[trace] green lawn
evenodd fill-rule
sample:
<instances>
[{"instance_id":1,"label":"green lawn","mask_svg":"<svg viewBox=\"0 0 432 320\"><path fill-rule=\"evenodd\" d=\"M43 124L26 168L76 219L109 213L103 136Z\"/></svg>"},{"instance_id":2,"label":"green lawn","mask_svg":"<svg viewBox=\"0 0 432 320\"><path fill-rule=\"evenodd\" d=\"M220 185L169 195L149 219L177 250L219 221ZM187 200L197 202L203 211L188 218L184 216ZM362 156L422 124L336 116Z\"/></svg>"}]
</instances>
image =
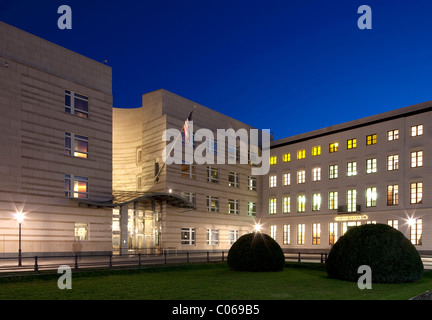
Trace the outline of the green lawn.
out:
<instances>
[{"instance_id":1,"label":"green lawn","mask_svg":"<svg viewBox=\"0 0 432 320\"><path fill-rule=\"evenodd\" d=\"M58 275L46 275L16 280L0 279L0 300L10 299L15 300L24 299L51 300L64 299L109 300L113 299L156 300L275 300L285 299L294 300L348 299L352 300L369 299L408 299L426 291L432 289L432 272L425 272L423 278L415 283L397 284L374 284L372 290L359 290L356 283L342 281L328 278L323 265L291 264L281 272L267 273L236 272L228 269L225 263L176 266L146 268L135 271L107 271L74 273L72 277L72 290L59 290L57 286Z\"/></svg>"}]
</instances>

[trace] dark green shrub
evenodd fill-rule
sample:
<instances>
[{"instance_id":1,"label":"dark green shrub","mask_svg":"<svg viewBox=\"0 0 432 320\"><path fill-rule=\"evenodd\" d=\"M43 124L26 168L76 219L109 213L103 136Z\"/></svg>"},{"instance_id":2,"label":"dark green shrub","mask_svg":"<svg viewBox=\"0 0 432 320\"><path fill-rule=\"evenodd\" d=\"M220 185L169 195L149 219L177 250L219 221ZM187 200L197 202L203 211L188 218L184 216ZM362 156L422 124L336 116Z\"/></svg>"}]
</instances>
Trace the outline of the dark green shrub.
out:
<instances>
[{"instance_id":1,"label":"dark green shrub","mask_svg":"<svg viewBox=\"0 0 432 320\"><path fill-rule=\"evenodd\" d=\"M284 268L285 262L285 257L281 248L277 242L268 235L259 232L257 233L252 233L244 235L235 242L230 249L228 254L227 261L229 268L239 271L255 271L259 272L264 271L280 271Z\"/></svg>"},{"instance_id":2,"label":"dark green shrub","mask_svg":"<svg viewBox=\"0 0 432 320\"><path fill-rule=\"evenodd\" d=\"M334 245L329 254L326 267L329 277L350 281L357 281L361 275L357 273L359 266L364 265L370 266L372 273L372 283L394 283L415 281L421 278L423 271L423 265L420 257L416 249L408 239L399 231L387 225L381 224L367 224L361 226L355 227L346 232Z\"/></svg>"}]
</instances>

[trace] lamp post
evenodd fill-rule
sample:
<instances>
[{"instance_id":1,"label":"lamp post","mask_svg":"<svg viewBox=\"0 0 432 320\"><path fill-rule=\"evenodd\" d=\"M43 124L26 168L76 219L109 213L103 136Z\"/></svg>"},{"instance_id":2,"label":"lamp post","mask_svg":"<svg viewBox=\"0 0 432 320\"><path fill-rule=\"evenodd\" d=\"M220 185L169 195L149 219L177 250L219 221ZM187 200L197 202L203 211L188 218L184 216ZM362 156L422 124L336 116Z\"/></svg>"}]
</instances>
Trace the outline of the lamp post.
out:
<instances>
[{"instance_id":1,"label":"lamp post","mask_svg":"<svg viewBox=\"0 0 432 320\"><path fill-rule=\"evenodd\" d=\"M18 266L21 267L22 265L22 258L21 241L21 225L24 220L24 215L21 210L21 212L17 212L15 215L15 217L19 225L19 242L18 259Z\"/></svg>"}]
</instances>

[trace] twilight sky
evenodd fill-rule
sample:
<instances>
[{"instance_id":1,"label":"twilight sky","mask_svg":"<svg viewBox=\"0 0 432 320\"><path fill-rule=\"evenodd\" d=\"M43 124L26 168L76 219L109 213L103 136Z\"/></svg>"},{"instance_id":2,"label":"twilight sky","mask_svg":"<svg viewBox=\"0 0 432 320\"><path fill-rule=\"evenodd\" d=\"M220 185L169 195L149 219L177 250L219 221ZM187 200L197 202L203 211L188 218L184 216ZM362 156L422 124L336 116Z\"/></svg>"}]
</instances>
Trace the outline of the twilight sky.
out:
<instances>
[{"instance_id":1,"label":"twilight sky","mask_svg":"<svg viewBox=\"0 0 432 320\"><path fill-rule=\"evenodd\" d=\"M114 107L137 107L141 105L141 94L163 88L261 129L270 129L278 139L406 106L432 100L432 0L361 0L265 0L238 1L234 0L125 0L121 1L83 0L2 0L0 7L0 20L100 62L106 59L113 70ZM58 7L65 4L72 8L72 30L61 30L57 28ZM360 30L357 25L359 5L369 5L372 10L372 30Z\"/></svg>"}]
</instances>

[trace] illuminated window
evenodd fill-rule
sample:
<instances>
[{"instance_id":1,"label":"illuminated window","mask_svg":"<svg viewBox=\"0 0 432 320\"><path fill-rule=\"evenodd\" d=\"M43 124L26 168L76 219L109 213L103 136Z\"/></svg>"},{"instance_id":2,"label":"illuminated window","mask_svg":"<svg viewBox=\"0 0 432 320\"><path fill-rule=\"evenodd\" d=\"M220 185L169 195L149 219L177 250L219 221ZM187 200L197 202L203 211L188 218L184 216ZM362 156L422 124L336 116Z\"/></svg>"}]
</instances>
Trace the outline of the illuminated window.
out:
<instances>
[{"instance_id":1,"label":"illuminated window","mask_svg":"<svg viewBox=\"0 0 432 320\"><path fill-rule=\"evenodd\" d=\"M190 164L185 161L184 160L182 165L181 163L181 176L187 178L191 179L195 179L195 166L194 164Z\"/></svg>"},{"instance_id":2,"label":"illuminated window","mask_svg":"<svg viewBox=\"0 0 432 320\"><path fill-rule=\"evenodd\" d=\"M349 189L351 190L347 190L347 211L350 212L355 212L356 210L357 204L356 199L357 191L354 189Z\"/></svg>"},{"instance_id":3,"label":"illuminated window","mask_svg":"<svg viewBox=\"0 0 432 320\"><path fill-rule=\"evenodd\" d=\"M373 134L371 135L367 135L366 140L366 144L367 146L372 145L377 143L377 134Z\"/></svg>"},{"instance_id":4,"label":"illuminated window","mask_svg":"<svg viewBox=\"0 0 432 320\"><path fill-rule=\"evenodd\" d=\"M271 156L270 159L270 165L273 165L277 163L277 156Z\"/></svg>"},{"instance_id":5,"label":"illuminated window","mask_svg":"<svg viewBox=\"0 0 432 320\"><path fill-rule=\"evenodd\" d=\"M351 139L347 140L347 149L353 149L357 147L357 139Z\"/></svg>"},{"instance_id":6,"label":"illuminated window","mask_svg":"<svg viewBox=\"0 0 432 320\"><path fill-rule=\"evenodd\" d=\"M252 191L256 191L257 189L257 182L256 177L248 176L248 190Z\"/></svg>"},{"instance_id":7,"label":"illuminated window","mask_svg":"<svg viewBox=\"0 0 432 320\"><path fill-rule=\"evenodd\" d=\"M290 153L286 153L282 155L283 162L289 162L291 160Z\"/></svg>"},{"instance_id":8,"label":"illuminated window","mask_svg":"<svg viewBox=\"0 0 432 320\"><path fill-rule=\"evenodd\" d=\"M89 240L88 237L88 224L84 223L75 223L74 232L76 241L84 241Z\"/></svg>"},{"instance_id":9,"label":"illuminated window","mask_svg":"<svg viewBox=\"0 0 432 320\"><path fill-rule=\"evenodd\" d=\"M329 245L334 245L336 242L338 238L338 223L336 222L333 222L329 223Z\"/></svg>"},{"instance_id":10,"label":"illuminated window","mask_svg":"<svg viewBox=\"0 0 432 320\"><path fill-rule=\"evenodd\" d=\"M218 197L208 196L206 198L206 202L207 212L219 212L219 199Z\"/></svg>"},{"instance_id":11,"label":"illuminated window","mask_svg":"<svg viewBox=\"0 0 432 320\"><path fill-rule=\"evenodd\" d=\"M284 228L283 233L283 244L285 245L289 245L290 243L290 225L284 225L283 228Z\"/></svg>"},{"instance_id":12,"label":"illuminated window","mask_svg":"<svg viewBox=\"0 0 432 320\"><path fill-rule=\"evenodd\" d=\"M228 212L229 214L233 214L238 215L239 213L239 200L228 199Z\"/></svg>"},{"instance_id":13,"label":"illuminated window","mask_svg":"<svg viewBox=\"0 0 432 320\"><path fill-rule=\"evenodd\" d=\"M65 175L65 196L67 197L81 199L88 199L88 178L84 177L80 177L71 175Z\"/></svg>"},{"instance_id":14,"label":"illuminated window","mask_svg":"<svg viewBox=\"0 0 432 320\"><path fill-rule=\"evenodd\" d=\"M423 126L421 123L420 125L416 125L411 127L411 137L413 137L423 135Z\"/></svg>"},{"instance_id":15,"label":"illuminated window","mask_svg":"<svg viewBox=\"0 0 432 320\"><path fill-rule=\"evenodd\" d=\"M391 130L387 132L387 141L391 141L398 140L399 138L399 130L397 129L393 130Z\"/></svg>"},{"instance_id":16,"label":"illuminated window","mask_svg":"<svg viewBox=\"0 0 432 320\"><path fill-rule=\"evenodd\" d=\"M276 234L277 226L275 225L271 225L270 228L270 237L274 239L276 239Z\"/></svg>"},{"instance_id":17,"label":"illuminated window","mask_svg":"<svg viewBox=\"0 0 432 320\"><path fill-rule=\"evenodd\" d=\"M356 226L360 226L361 225L361 221L350 221L348 222L343 222L342 225L342 235L343 235L347 232L349 228Z\"/></svg>"},{"instance_id":18,"label":"illuminated window","mask_svg":"<svg viewBox=\"0 0 432 320\"><path fill-rule=\"evenodd\" d=\"M312 149L312 156L317 156L321 154L321 146L314 146Z\"/></svg>"},{"instance_id":19,"label":"illuminated window","mask_svg":"<svg viewBox=\"0 0 432 320\"><path fill-rule=\"evenodd\" d=\"M375 158L371 158L373 159L367 159L366 164L366 172L367 174L376 173L377 171L377 159Z\"/></svg>"},{"instance_id":20,"label":"illuminated window","mask_svg":"<svg viewBox=\"0 0 432 320\"><path fill-rule=\"evenodd\" d=\"M290 173L284 173L283 176L283 185L285 186L290 185Z\"/></svg>"},{"instance_id":21,"label":"illuminated window","mask_svg":"<svg viewBox=\"0 0 432 320\"><path fill-rule=\"evenodd\" d=\"M228 179L228 186L235 187L239 188L239 173L235 172L229 172Z\"/></svg>"},{"instance_id":22,"label":"illuminated window","mask_svg":"<svg viewBox=\"0 0 432 320\"><path fill-rule=\"evenodd\" d=\"M398 230L398 220L396 219L390 219L392 220L387 220L387 225L391 226L392 227L397 230Z\"/></svg>"},{"instance_id":23,"label":"illuminated window","mask_svg":"<svg viewBox=\"0 0 432 320\"><path fill-rule=\"evenodd\" d=\"M269 199L269 214L271 215L276 214L276 205L277 203L276 198L273 198Z\"/></svg>"},{"instance_id":24,"label":"illuminated window","mask_svg":"<svg viewBox=\"0 0 432 320\"><path fill-rule=\"evenodd\" d=\"M357 165L356 161L352 161L354 162L348 162L347 165L347 176L356 176L357 174Z\"/></svg>"},{"instance_id":25,"label":"illuminated window","mask_svg":"<svg viewBox=\"0 0 432 320\"><path fill-rule=\"evenodd\" d=\"M290 213L290 197L283 197L283 205L282 212L285 213Z\"/></svg>"},{"instance_id":26,"label":"illuminated window","mask_svg":"<svg viewBox=\"0 0 432 320\"><path fill-rule=\"evenodd\" d=\"M72 133L65 132L65 151L66 155L70 155L75 157L84 158L88 158L88 138L84 136L78 135L76 135Z\"/></svg>"},{"instance_id":27,"label":"illuminated window","mask_svg":"<svg viewBox=\"0 0 432 320\"><path fill-rule=\"evenodd\" d=\"M207 175L207 181L210 182L215 183L219 183L218 168L212 167L207 167L206 173Z\"/></svg>"},{"instance_id":28,"label":"illuminated window","mask_svg":"<svg viewBox=\"0 0 432 320\"><path fill-rule=\"evenodd\" d=\"M297 244L302 245L306 244L305 243L305 224L298 224L297 227Z\"/></svg>"},{"instance_id":29,"label":"illuminated window","mask_svg":"<svg viewBox=\"0 0 432 320\"><path fill-rule=\"evenodd\" d=\"M65 91L65 112L67 113L76 115L83 118L88 118L88 97L79 94L66 90Z\"/></svg>"},{"instance_id":30,"label":"illuminated window","mask_svg":"<svg viewBox=\"0 0 432 320\"><path fill-rule=\"evenodd\" d=\"M299 195L297 198L297 212L305 212L306 196L304 195Z\"/></svg>"},{"instance_id":31,"label":"illuminated window","mask_svg":"<svg viewBox=\"0 0 432 320\"><path fill-rule=\"evenodd\" d=\"M297 159L304 159L305 157L305 151L303 148L302 150L298 150L297 153Z\"/></svg>"},{"instance_id":32,"label":"illuminated window","mask_svg":"<svg viewBox=\"0 0 432 320\"><path fill-rule=\"evenodd\" d=\"M329 152L332 153L337 152L338 150L338 142L333 143L329 144Z\"/></svg>"},{"instance_id":33,"label":"illuminated window","mask_svg":"<svg viewBox=\"0 0 432 320\"><path fill-rule=\"evenodd\" d=\"M316 223L312 224L312 244L315 245L319 245L320 243L320 236L321 232L320 227L320 223Z\"/></svg>"},{"instance_id":34,"label":"illuminated window","mask_svg":"<svg viewBox=\"0 0 432 320\"><path fill-rule=\"evenodd\" d=\"M398 185L388 185L387 188L387 205L389 206L398 205Z\"/></svg>"},{"instance_id":35,"label":"illuminated window","mask_svg":"<svg viewBox=\"0 0 432 320\"><path fill-rule=\"evenodd\" d=\"M278 186L277 185L277 177L276 175L273 175L269 176L269 186L270 188Z\"/></svg>"},{"instance_id":36,"label":"illuminated window","mask_svg":"<svg viewBox=\"0 0 432 320\"><path fill-rule=\"evenodd\" d=\"M410 195L411 193L410 199L410 203L413 204L421 204L422 202L422 195L423 191L422 182L415 182L410 184Z\"/></svg>"},{"instance_id":37,"label":"illuminated window","mask_svg":"<svg viewBox=\"0 0 432 320\"><path fill-rule=\"evenodd\" d=\"M329 210L334 210L338 209L338 192L336 191L331 191L333 192L329 192L328 201L328 206Z\"/></svg>"},{"instance_id":38,"label":"illuminated window","mask_svg":"<svg viewBox=\"0 0 432 320\"><path fill-rule=\"evenodd\" d=\"M415 245L422 245L422 219L410 219L410 239L412 244Z\"/></svg>"},{"instance_id":39,"label":"illuminated window","mask_svg":"<svg viewBox=\"0 0 432 320\"><path fill-rule=\"evenodd\" d=\"M316 167L312 169L312 177L313 181L320 181L321 179L321 169L320 167Z\"/></svg>"},{"instance_id":40,"label":"illuminated window","mask_svg":"<svg viewBox=\"0 0 432 320\"><path fill-rule=\"evenodd\" d=\"M423 165L423 151L414 151L416 152L411 152L411 168L422 167Z\"/></svg>"},{"instance_id":41,"label":"illuminated window","mask_svg":"<svg viewBox=\"0 0 432 320\"><path fill-rule=\"evenodd\" d=\"M305 183L305 170L298 170L297 173L297 184L300 184Z\"/></svg>"},{"instance_id":42,"label":"illuminated window","mask_svg":"<svg viewBox=\"0 0 432 320\"><path fill-rule=\"evenodd\" d=\"M387 157L387 170L390 171L398 170L399 168L399 157L396 153L395 155L391 155Z\"/></svg>"},{"instance_id":43,"label":"illuminated window","mask_svg":"<svg viewBox=\"0 0 432 320\"><path fill-rule=\"evenodd\" d=\"M190 245L195 245L195 228L181 228L181 244Z\"/></svg>"},{"instance_id":44,"label":"illuminated window","mask_svg":"<svg viewBox=\"0 0 432 320\"><path fill-rule=\"evenodd\" d=\"M256 216L256 203L254 202L248 202L248 216Z\"/></svg>"},{"instance_id":45,"label":"illuminated window","mask_svg":"<svg viewBox=\"0 0 432 320\"><path fill-rule=\"evenodd\" d=\"M239 230L229 230L228 234L229 244L231 245L238 240L239 236Z\"/></svg>"},{"instance_id":46,"label":"illuminated window","mask_svg":"<svg viewBox=\"0 0 432 320\"><path fill-rule=\"evenodd\" d=\"M219 239L219 230L215 229L207 229L207 233L206 242L207 245L218 245Z\"/></svg>"},{"instance_id":47,"label":"illuminated window","mask_svg":"<svg viewBox=\"0 0 432 320\"><path fill-rule=\"evenodd\" d=\"M366 189L366 207L375 207L376 205L377 196L377 192L376 187L370 187Z\"/></svg>"},{"instance_id":48,"label":"illuminated window","mask_svg":"<svg viewBox=\"0 0 432 320\"><path fill-rule=\"evenodd\" d=\"M321 208L321 194L317 193L312 195L312 210L315 211L319 211Z\"/></svg>"},{"instance_id":49,"label":"illuminated window","mask_svg":"<svg viewBox=\"0 0 432 320\"><path fill-rule=\"evenodd\" d=\"M338 165L330 165L329 168L329 179L337 179L338 177Z\"/></svg>"}]
</instances>

